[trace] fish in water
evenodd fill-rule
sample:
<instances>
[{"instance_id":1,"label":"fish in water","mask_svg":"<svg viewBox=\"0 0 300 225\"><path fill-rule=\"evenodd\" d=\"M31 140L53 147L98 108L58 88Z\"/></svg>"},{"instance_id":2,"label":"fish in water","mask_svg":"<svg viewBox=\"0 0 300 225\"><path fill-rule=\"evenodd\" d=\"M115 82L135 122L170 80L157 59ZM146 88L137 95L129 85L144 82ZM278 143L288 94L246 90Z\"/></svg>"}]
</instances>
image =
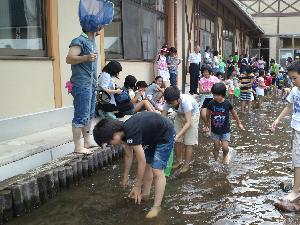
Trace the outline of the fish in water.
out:
<instances>
[{"instance_id":1,"label":"fish in water","mask_svg":"<svg viewBox=\"0 0 300 225\"><path fill-rule=\"evenodd\" d=\"M275 208L277 208L279 210L286 212L300 212L300 205L296 203L288 201L289 200L285 200L278 202L274 204Z\"/></svg>"}]
</instances>

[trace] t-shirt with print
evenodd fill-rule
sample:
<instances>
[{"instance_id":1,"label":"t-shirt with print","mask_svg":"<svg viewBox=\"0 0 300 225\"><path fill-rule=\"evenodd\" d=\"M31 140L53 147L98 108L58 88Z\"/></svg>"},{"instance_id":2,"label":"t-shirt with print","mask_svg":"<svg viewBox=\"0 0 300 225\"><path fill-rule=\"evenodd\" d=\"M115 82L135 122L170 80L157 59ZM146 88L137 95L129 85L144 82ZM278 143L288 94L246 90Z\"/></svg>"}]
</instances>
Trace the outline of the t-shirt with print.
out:
<instances>
[{"instance_id":1,"label":"t-shirt with print","mask_svg":"<svg viewBox=\"0 0 300 225\"><path fill-rule=\"evenodd\" d=\"M210 101L207 107L211 112L211 129L212 133L219 134L225 134L230 132L230 123L229 112L234 108L228 100L225 100L221 103L218 102L214 100L213 100L211 101Z\"/></svg>"},{"instance_id":2,"label":"t-shirt with print","mask_svg":"<svg viewBox=\"0 0 300 225\"><path fill-rule=\"evenodd\" d=\"M163 106L163 110L166 111L167 111L171 108L177 113L182 115L188 112L191 112L193 117L199 113L199 106L195 98L190 95L184 94L183 93L180 97L179 101L179 105L178 109L175 108L171 106L167 103L166 102Z\"/></svg>"},{"instance_id":3,"label":"t-shirt with print","mask_svg":"<svg viewBox=\"0 0 300 225\"><path fill-rule=\"evenodd\" d=\"M249 85L254 81L255 77L254 74L241 74L239 78L241 84L244 85L248 85L246 86L241 86L240 88L241 92L245 93L246 92L251 92L252 87L251 86L253 85Z\"/></svg>"},{"instance_id":4,"label":"t-shirt with print","mask_svg":"<svg viewBox=\"0 0 300 225\"><path fill-rule=\"evenodd\" d=\"M300 91L298 87L293 87L290 93L287 98L287 100L288 102L293 104L293 112L292 116L291 127L297 131L300 131Z\"/></svg>"},{"instance_id":5,"label":"t-shirt with print","mask_svg":"<svg viewBox=\"0 0 300 225\"><path fill-rule=\"evenodd\" d=\"M142 112L134 115L125 122L124 121L123 129L125 136L124 141L129 145L155 146L158 144L162 144L166 143L173 137L174 133L174 128L173 124L171 120L162 116L159 114L152 112Z\"/></svg>"},{"instance_id":6,"label":"t-shirt with print","mask_svg":"<svg viewBox=\"0 0 300 225\"><path fill-rule=\"evenodd\" d=\"M216 83L219 83L220 81L216 76L212 76L212 74L208 79L204 77L200 79L199 83L202 87L202 90L205 92L211 92L211 90L212 86ZM207 94L203 97L208 98L213 98L213 95L211 94Z\"/></svg>"}]
</instances>

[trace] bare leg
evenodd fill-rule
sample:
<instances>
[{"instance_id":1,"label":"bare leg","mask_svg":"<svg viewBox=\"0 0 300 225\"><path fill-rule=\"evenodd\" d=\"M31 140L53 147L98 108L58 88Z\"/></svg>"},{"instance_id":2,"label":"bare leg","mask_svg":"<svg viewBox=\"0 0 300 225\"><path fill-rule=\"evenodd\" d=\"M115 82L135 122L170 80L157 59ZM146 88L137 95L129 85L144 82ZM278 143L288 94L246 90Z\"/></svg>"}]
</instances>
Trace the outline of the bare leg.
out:
<instances>
[{"instance_id":1,"label":"bare leg","mask_svg":"<svg viewBox=\"0 0 300 225\"><path fill-rule=\"evenodd\" d=\"M205 132L209 132L210 130L210 125L207 130L207 128L206 128L204 123L206 120L206 115L207 109L206 108L202 108L200 112L200 116L203 122L204 126L203 131Z\"/></svg>"},{"instance_id":2,"label":"bare leg","mask_svg":"<svg viewBox=\"0 0 300 225\"><path fill-rule=\"evenodd\" d=\"M153 179L153 172L151 166L148 164L147 163L145 170L145 172L143 182L143 186L142 197L145 198L149 198Z\"/></svg>"},{"instance_id":3,"label":"bare leg","mask_svg":"<svg viewBox=\"0 0 300 225\"><path fill-rule=\"evenodd\" d=\"M296 200L299 196L300 180L300 167L295 167L294 170L294 186L291 192L286 198L287 200L292 201Z\"/></svg>"},{"instance_id":4,"label":"bare leg","mask_svg":"<svg viewBox=\"0 0 300 225\"><path fill-rule=\"evenodd\" d=\"M223 157L223 163L226 165L228 165L230 160L228 155L229 151L229 145L228 141L222 141L222 145Z\"/></svg>"},{"instance_id":5,"label":"bare leg","mask_svg":"<svg viewBox=\"0 0 300 225\"><path fill-rule=\"evenodd\" d=\"M182 161L182 157L184 149L184 147L183 143L177 142L176 142L174 146L175 154L175 162L173 166L174 169L178 168L180 165Z\"/></svg>"},{"instance_id":6,"label":"bare leg","mask_svg":"<svg viewBox=\"0 0 300 225\"><path fill-rule=\"evenodd\" d=\"M150 219L153 218L157 217L157 216L161 210L161 204L164 194L165 189L166 181L165 175L163 170L153 169L152 168L154 176L155 192L154 204L152 208L146 216L146 218Z\"/></svg>"},{"instance_id":7,"label":"bare leg","mask_svg":"<svg viewBox=\"0 0 300 225\"><path fill-rule=\"evenodd\" d=\"M74 152L76 153L89 154L93 153L88 149L84 148L81 144L81 138L82 132L82 128L78 128L72 127L73 138L74 146L75 144L75 148Z\"/></svg>"},{"instance_id":8,"label":"bare leg","mask_svg":"<svg viewBox=\"0 0 300 225\"><path fill-rule=\"evenodd\" d=\"M219 151L221 147L220 142L219 140L215 141L214 142L214 146L213 153L215 161L218 161L219 157Z\"/></svg>"},{"instance_id":9,"label":"bare leg","mask_svg":"<svg viewBox=\"0 0 300 225\"><path fill-rule=\"evenodd\" d=\"M143 110L144 109L145 109L150 112L154 112L154 108L153 108L151 103L147 100L144 100L140 102L135 105L135 109L134 110L135 112L139 112Z\"/></svg>"},{"instance_id":10,"label":"bare leg","mask_svg":"<svg viewBox=\"0 0 300 225\"><path fill-rule=\"evenodd\" d=\"M241 112L244 113L245 113L245 101L242 100L241 103Z\"/></svg>"},{"instance_id":11,"label":"bare leg","mask_svg":"<svg viewBox=\"0 0 300 225\"><path fill-rule=\"evenodd\" d=\"M251 101L247 101L247 107L248 105L247 112L249 112L251 111Z\"/></svg>"},{"instance_id":12,"label":"bare leg","mask_svg":"<svg viewBox=\"0 0 300 225\"><path fill-rule=\"evenodd\" d=\"M193 146L191 145L186 145L185 148L186 148L185 157L185 161L184 166L182 170L183 173L187 172L189 170L189 166L192 160L193 156Z\"/></svg>"},{"instance_id":13,"label":"bare leg","mask_svg":"<svg viewBox=\"0 0 300 225\"><path fill-rule=\"evenodd\" d=\"M91 121L88 125L82 128L82 132L84 140L84 148L91 148L99 146L95 143L95 142L92 137L91 130Z\"/></svg>"}]
</instances>

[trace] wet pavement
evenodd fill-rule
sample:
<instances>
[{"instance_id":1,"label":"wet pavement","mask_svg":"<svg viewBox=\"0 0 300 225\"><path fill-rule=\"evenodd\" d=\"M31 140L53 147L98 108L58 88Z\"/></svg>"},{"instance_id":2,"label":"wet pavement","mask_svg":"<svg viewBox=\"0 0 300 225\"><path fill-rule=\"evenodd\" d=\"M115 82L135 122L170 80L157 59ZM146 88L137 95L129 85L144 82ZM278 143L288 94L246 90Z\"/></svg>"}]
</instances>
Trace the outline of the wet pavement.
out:
<instances>
[{"instance_id":1,"label":"wet pavement","mask_svg":"<svg viewBox=\"0 0 300 225\"><path fill-rule=\"evenodd\" d=\"M267 225L300 225L300 215L292 213L282 213L274 208L274 203L286 195L279 187L280 182L292 179L293 175L289 169L291 165L290 140L291 132L289 125L289 118L285 118L275 134L268 131L269 126L285 105L278 103L272 105L268 104L265 110L256 110L252 114L239 115L248 131L244 132L237 131L234 121L232 125L232 161L228 168L214 162L211 155L212 145L210 139L200 135L200 145L195 150L193 164L190 173L174 176L168 180L163 205L163 211L157 219L148 221L144 218L147 210L151 207L152 201L136 206L133 202L126 198L129 190L124 191L120 186L122 164L112 165L99 172L68 192L62 193L57 197L30 214L14 220L8 225L211 225L254 225L258 224Z\"/></svg>"}]
</instances>

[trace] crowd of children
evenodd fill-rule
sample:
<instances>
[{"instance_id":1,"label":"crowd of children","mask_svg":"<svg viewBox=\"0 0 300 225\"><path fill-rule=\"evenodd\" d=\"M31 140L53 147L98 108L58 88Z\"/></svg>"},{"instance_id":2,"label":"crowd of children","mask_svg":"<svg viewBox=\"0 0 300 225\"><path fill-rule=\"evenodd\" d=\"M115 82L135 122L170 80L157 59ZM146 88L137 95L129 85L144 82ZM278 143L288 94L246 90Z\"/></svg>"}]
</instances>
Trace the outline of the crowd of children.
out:
<instances>
[{"instance_id":1,"label":"crowd of children","mask_svg":"<svg viewBox=\"0 0 300 225\"><path fill-rule=\"evenodd\" d=\"M197 88L191 94L182 94L177 86L177 67L180 62L178 58L176 49L163 46L160 53L156 59L156 76L152 84L147 85L145 81L139 81L132 75L127 76L122 90L129 96L128 100L133 106L132 117L125 122L116 120L102 119L96 126L94 130L94 137L97 144L117 144L126 143L125 166L122 185L128 187L128 177L134 152L138 163L137 176L135 185L129 196L139 203L143 199L148 199L152 182L154 178L155 192L154 205L145 217L150 218L156 217L161 210L160 206L163 197L166 180L163 172L166 167L173 148L175 153L173 169L180 169L181 173L185 173L189 170L193 157L193 146L198 145L199 119L202 118L203 132L210 136L214 146L212 150L215 161L219 161L219 151L223 150L223 165L229 165L230 119L231 113L241 131L245 130L233 105L240 101L241 105L241 113L251 112L252 106L251 102L257 99L259 108L264 107L264 96L271 97L280 97L287 100L290 104L273 124L274 129L282 117L294 107L294 113L292 126L295 131L295 138L298 138L298 127L300 123L299 115L300 93L297 88L291 89L291 80L280 68L275 62L271 60L270 73L266 72L262 61L257 58L252 63L246 54L240 61L238 55L230 56L226 65L224 60L219 58L218 52L214 51L214 56L210 65L205 59L206 65L202 66ZM293 200L299 193L300 180L299 182L300 169L295 169L295 187L289 199ZM195 47L195 53L189 59L193 71L199 67L199 47ZM300 67L299 63L289 70L295 73L291 77L297 87L300 78ZM295 167L299 166L299 149L294 147L293 155ZM202 101L197 102L194 94L202 95ZM298 140L294 139L294 146L299 146ZM173 122L169 119L171 113L174 117Z\"/></svg>"}]
</instances>

